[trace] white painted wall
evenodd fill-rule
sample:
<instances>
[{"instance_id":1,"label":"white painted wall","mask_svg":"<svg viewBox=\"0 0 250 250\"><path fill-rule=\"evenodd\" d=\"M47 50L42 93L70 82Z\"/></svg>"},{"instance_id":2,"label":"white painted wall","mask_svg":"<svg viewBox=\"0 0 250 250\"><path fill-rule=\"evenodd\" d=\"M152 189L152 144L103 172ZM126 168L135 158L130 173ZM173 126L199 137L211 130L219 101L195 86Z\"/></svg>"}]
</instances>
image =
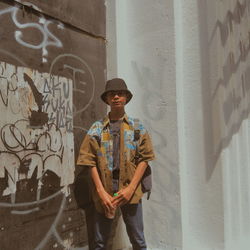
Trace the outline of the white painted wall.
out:
<instances>
[{"instance_id":1,"label":"white painted wall","mask_svg":"<svg viewBox=\"0 0 250 250\"><path fill-rule=\"evenodd\" d=\"M222 174L222 167L220 161L214 162L214 158L211 152L212 129L211 128L211 106L209 96L209 86L207 62L208 48L206 42L206 31L202 30L206 27L206 16L202 11L201 7L206 8L204 0L202 4L197 4L197 1L181 1L175 3L176 37L177 79L176 83L177 87L178 118L180 154L181 197L182 211L183 249L193 250L206 249L223 249L223 204L222 187L223 183Z\"/></svg>"},{"instance_id":2,"label":"white painted wall","mask_svg":"<svg viewBox=\"0 0 250 250\"><path fill-rule=\"evenodd\" d=\"M176 95L175 76L174 20L173 1L166 1L160 0L154 1L154 5L151 0L123 1L116 0L116 22L114 23L108 17L109 23L113 28L116 24L116 33L109 33L112 28L108 27L107 37L108 43L108 79L117 76L124 78L129 88L135 96L126 107L127 113L132 116L140 118L148 129L152 137L156 153L156 160L152 163L153 171L154 187L150 201L143 200L144 205L145 231L149 249L179 249L181 246L181 218L178 168ZM116 59L109 48L117 50ZM126 242L123 242L122 247L128 246ZM117 62L116 67L110 62ZM112 1L107 1L108 4L112 4ZM117 67L117 72L114 72L114 68ZM116 39L116 46L113 45ZM124 239L125 232L122 237ZM122 246L120 244L117 249Z\"/></svg>"},{"instance_id":3,"label":"white painted wall","mask_svg":"<svg viewBox=\"0 0 250 250\"><path fill-rule=\"evenodd\" d=\"M248 81L243 79L248 78L249 61L248 57L249 51L249 1L232 1L175 1L176 38L177 86L178 117L181 181L183 245L183 249L220 249L233 250L237 249L244 250L249 248L249 176L248 165L249 167L248 116L249 112ZM244 43L246 48L244 52L240 45Z\"/></svg>"},{"instance_id":4,"label":"white painted wall","mask_svg":"<svg viewBox=\"0 0 250 250\"><path fill-rule=\"evenodd\" d=\"M116 0L115 32L107 34L108 41L115 37L115 45L108 47L108 78L115 76L123 77L134 94L134 98L127 107L128 113L142 119L147 126L153 138L157 159L153 164L154 170L154 189L151 201L144 201L145 227L149 249L219 250L247 250L250 244L250 190L249 123L248 119L250 108L249 96L250 70L249 54L250 50L250 2L246 0L220 0L212 1L182 0L176 1L164 0L151 1L147 0L127 1ZM124 241L119 247L128 247L128 241ZM125 235L122 228L119 233ZM109 50L117 53L110 54Z\"/></svg>"},{"instance_id":5,"label":"white painted wall","mask_svg":"<svg viewBox=\"0 0 250 250\"><path fill-rule=\"evenodd\" d=\"M250 48L250 2L243 0L240 1L233 0L229 1L220 1L208 4L207 16L209 17L208 27L207 31L209 44L209 57L208 64L210 67L209 82L211 94L213 134L213 153L217 161L221 160L223 175L223 189L224 227L225 249L248 249L250 244L250 218L249 214L250 208L250 195L249 182L250 178L249 169L249 118L250 104L249 100L250 66L249 56Z\"/></svg>"}]
</instances>

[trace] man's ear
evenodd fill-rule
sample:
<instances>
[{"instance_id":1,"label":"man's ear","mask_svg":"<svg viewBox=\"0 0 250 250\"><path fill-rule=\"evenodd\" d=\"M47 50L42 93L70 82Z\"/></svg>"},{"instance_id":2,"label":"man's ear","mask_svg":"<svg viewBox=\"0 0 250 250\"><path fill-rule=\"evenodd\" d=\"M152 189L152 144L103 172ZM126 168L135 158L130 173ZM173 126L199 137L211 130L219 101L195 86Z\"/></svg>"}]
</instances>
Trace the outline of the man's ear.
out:
<instances>
[{"instance_id":1,"label":"man's ear","mask_svg":"<svg viewBox=\"0 0 250 250\"><path fill-rule=\"evenodd\" d=\"M129 94L126 94L126 102L127 104L127 100L129 99Z\"/></svg>"}]
</instances>

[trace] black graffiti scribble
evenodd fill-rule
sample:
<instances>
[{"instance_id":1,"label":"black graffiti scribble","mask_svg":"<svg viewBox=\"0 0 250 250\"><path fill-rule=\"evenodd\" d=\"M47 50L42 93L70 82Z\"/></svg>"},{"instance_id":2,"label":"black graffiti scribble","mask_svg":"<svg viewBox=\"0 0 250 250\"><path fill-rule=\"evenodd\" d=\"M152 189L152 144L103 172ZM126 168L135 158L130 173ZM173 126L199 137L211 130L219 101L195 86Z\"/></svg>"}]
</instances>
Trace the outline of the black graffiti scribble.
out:
<instances>
[{"instance_id":1,"label":"black graffiti scribble","mask_svg":"<svg viewBox=\"0 0 250 250\"><path fill-rule=\"evenodd\" d=\"M35 101L38 107L38 111L41 112L43 103L43 96L37 89L32 79L25 73L22 75L24 75L24 79L29 85L32 91L33 95L35 99Z\"/></svg>"},{"instance_id":2,"label":"black graffiti scribble","mask_svg":"<svg viewBox=\"0 0 250 250\"><path fill-rule=\"evenodd\" d=\"M28 120L22 119L17 121L13 124L7 124L2 127L0 131L1 140L4 146L8 151L17 153L26 151L30 151L34 150L37 152L44 152L48 150L55 153L61 151L63 147L62 137L62 133L60 129L53 123L47 124L47 130L41 134L37 137L35 141L30 138L26 133L25 135L27 124L28 126ZM46 146L44 146L44 141L46 141Z\"/></svg>"},{"instance_id":3,"label":"black graffiti scribble","mask_svg":"<svg viewBox=\"0 0 250 250\"><path fill-rule=\"evenodd\" d=\"M0 200L5 200L8 192L4 194L4 190L8 190L9 186L16 187L17 192L16 192L15 196L21 198L17 195L22 191L29 191L28 184L31 183L41 183L43 192L38 195L44 195L55 192L61 188L60 185L61 174L60 166L62 166L64 153L62 134L61 130L54 124L47 124L45 131L35 137L28 133L26 129L29 121L24 119L20 119L13 124L7 124L2 127L0 131L1 136L2 148L6 148L4 150L0 150L0 166L4 172L4 178L0 178ZM47 179L51 177L52 175L55 180L55 186L54 186L48 190L44 186ZM57 166L55 169L51 167L52 161ZM32 189L39 191L37 187L35 189L32 185ZM36 199L38 196L31 196ZM29 196L25 197L30 200Z\"/></svg>"},{"instance_id":4,"label":"black graffiti scribble","mask_svg":"<svg viewBox=\"0 0 250 250\"><path fill-rule=\"evenodd\" d=\"M43 93L44 93L43 100L43 111L49 113L49 122L55 122L58 127L61 128L66 128L67 133L68 132L72 132L73 130L73 120L72 118L73 114L71 106L70 91L71 86L68 80L65 82L66 81L61 81L56 77L53 76L51 82L48 82L46 78L44 82ZM50 110L53 112L48 112L48 110ZM53 96L53 99L50 98Z\"/></svg>"},{"instance_id":5,"label":"black graffiti scribble","mask_svg":"<svg viewBox=\"0 0 250 250\"><path fill-rule=\"evenodd\" d=\"M38 107L38 111L32 110L31 111L30 122L30 126L33 127L41 126L45 125L48 121L48 114L44 112L42 112L42 107L44 103L43 100L43 96L37 89L32 79L25 73L24 74L24 80L27 81L30 87L34 97L36 103Z\"/></svg>"},{"instance_id":6,"label":"black graffiti scribble","mask_svg":"<svg viewBox=\"0 0 250 250\"><path fill-rule=\"evenodd\" d=\"M5 69L1 64L0 67L0 82L2 86L1 85L0 92L0 96L3 103L7 108L9 101L9 94L10 92L14 93L17 89L18 87L12 81L12 80L15 76L16 79L16 75L17 74L13 73L9 80L4 74Z\"/></svg>"},{"instance_id":7,"label":"black graffiti scribble","mask_svg":"<svg viewBox=\"0 0 250 250\"><path fill-rule=\"evenodd\" d=\"M27 155L22 159L16 154L8 152L0 152L1 158L10 159L5 162L5 166L1 166L4 168L4 177L0 179L0 201L6 200L6 195L3 195L4 190L8 187L10 183L16 186L16 190L15 197L16 197L15 202L28 202L39 198L34 194L39 191L38 185L39 181L41 190L40 194L40 198L45 198L53 193L57 192L61 188L60 183L61 177L59 173L50 169L50 164L47 162L50 157L53 161L54 160L58 159L59 162L63 161L60 155L51 155L43 160L43 156L40 154L34 153ZM13 177L10 170L13 159L16 159L16 168L18 175ZM41 163L41 164L33 166L34 158L39 158ZM27 195L27 191L29 193L31 189L35 192L32 196ZM49 181L53 175L53 182L49 182ZM20 192L22 192L22 196L26 196L25 198L20 196ZM23 170L23 164L26 164Z\"/></svg>"}]
</instances>

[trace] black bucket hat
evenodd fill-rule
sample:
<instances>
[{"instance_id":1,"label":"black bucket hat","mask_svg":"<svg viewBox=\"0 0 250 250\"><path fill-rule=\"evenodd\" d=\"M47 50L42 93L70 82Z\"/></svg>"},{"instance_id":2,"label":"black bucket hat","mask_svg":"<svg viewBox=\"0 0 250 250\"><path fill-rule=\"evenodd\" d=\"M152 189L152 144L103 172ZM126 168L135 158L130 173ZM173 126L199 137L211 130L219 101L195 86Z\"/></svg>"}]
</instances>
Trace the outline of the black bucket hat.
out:
<instances>
[{"instance_id":1,"label":"black bucket hat","mask_svg":"<svg viewBox=\"0 0 250 250\"><path fill-rule=\"evenodd\" d=\"M129 101L130 101L133 95L132 94L128 89L126 84L124 80L120 78L115 78L107 81L104 93L101 95L101 99L107 104L108 104L106 98L108 92L113 91L126 91L127 95L126 105Z\"/></svg>"}]
</instances>

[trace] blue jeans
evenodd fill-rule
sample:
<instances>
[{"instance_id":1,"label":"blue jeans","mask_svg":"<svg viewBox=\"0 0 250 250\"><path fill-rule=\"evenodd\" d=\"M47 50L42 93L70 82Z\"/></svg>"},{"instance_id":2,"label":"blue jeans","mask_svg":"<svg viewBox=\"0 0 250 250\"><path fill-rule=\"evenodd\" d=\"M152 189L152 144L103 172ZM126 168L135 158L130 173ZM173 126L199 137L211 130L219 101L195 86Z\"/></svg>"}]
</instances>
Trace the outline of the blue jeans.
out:
<instances>
[{"instance_id":1,"label":"blue jeans","mask_svg":"<svg viewBox=\"0 0 250 250\"><path fill-rule=\"evenodd\" d=\"M133 248L133 250L146 250L147 248L144 235L143 228L142 202L135 204L126 204L121 207L122 216L126 226L127 233ZM95 221L95 244L94 250L102 250L106 249L106 246L111 230L113 219L109 219L105 217L105 215L96 212Z\"/></svg>"}]
</instances>

